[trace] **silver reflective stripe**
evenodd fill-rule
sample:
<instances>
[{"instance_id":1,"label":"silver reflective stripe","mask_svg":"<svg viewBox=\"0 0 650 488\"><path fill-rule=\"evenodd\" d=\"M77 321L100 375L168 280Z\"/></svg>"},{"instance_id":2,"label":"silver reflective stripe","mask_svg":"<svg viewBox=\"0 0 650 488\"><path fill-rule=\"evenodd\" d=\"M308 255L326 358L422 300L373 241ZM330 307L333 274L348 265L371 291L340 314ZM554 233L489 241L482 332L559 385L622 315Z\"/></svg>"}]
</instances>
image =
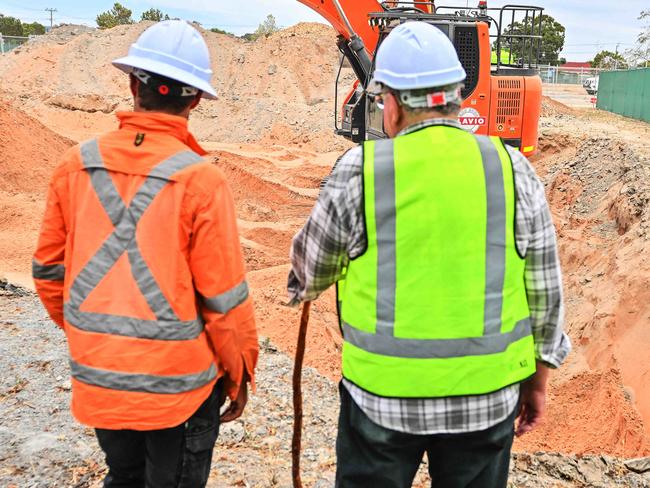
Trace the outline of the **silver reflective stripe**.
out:
<instances>
[{"instance_id":1,"label":"silver reflective stripe","mask_svg":"<svg viewBox=\"0 0 650 488\"><path fill-rule=\"evenodd\" d=\"M34 279L46 280L51 281L63 281L65 277L65 269L64 265L60 264L50 265L44 265L40 263L34 259L32 262L32 275Z\"/></svg>"},{"instance_id":2,"label":"silver reflective stripe","mask_svg":"<svg viewBox=\"0 0 650 488\"><path fill-rule=\"evenodd\" d=\"M396 213L394 151L392 138L375 141L374 169L375 211L377 249L377 266L376 333L381 336L394 336L396 281Z\"/></svg>"},{"instance_id":3,"label":"silver reflective stripe","mask_svg":"<svg viewBox=\"0 0 650 488\"><path fill-rule=\"evenodd\" d=\"M448 358L495 354L505 351L510 344L531 334L530 318L527 318L518 322L511 332L471 338L451 339L408 339L386 336L381 336L359 330L343 322L343 329L345 341L365 351L376 354L402 358L425 359Z\"/></svg>"},{"instance_id":4,"label":"silver reflective stripe","mask_svg":"<svg viewBox=\"0 0 650 488\"><path fill-rule=\"evenodd\" d=\"M82 157L82 161L90 176L93 187L105 210L114 226L117 226L124 218L127 209L124 204L120 195L115 187L112 179L105 169L102 157L99 151L97 140L91 140L81 145L80 151Z\"/></svg>"},{"instance_id":5,"label":"silver reflective stripe","mask_svg":"<svg viewBox=\"0 0 650 488\"><path fill-rule=\"evenodd\" d=\"M485 293L484 316L484 335L499 334L501 327L501 321L506 260L506 206L501 159L494 144L488 136L476 136L482 158L485 178L487 205L486 247Z\"/></svg>"},{"instance_id":6,"label":"silver reflective stripe","mask_svg":"<svg viewBox=\"0 0 650 488\"><path fill-rule=\"evenodd\" d=\"M249 289L246 281L243 281L238 285L227 291L218 295L211 297L203 297L204 303L211 310L223 314L227 313L245 301L249 295Z\"/></svg>"},{"instance_id":7,"label":"silver reflective stripe","mask_svg":"<svg viewBox=\"0 0 650 488\"><path fill-rule=\"evenodd\" d=\"M203 332L203 324L200 320L186 321L172 321L150 320L115 315L81 311L68 303L64 305L65 320L78 329L90 332L116 335L146 339L174 341L194 340Z\"/></svg>"},{"instance_id":8,"label":"silver reflective stripe","mask_svg":"<svg viewBox=\"0 0 650 488\"><path fill-rule=\"evenodd\" d=\"M150 375L118 372L86 366L70 360L71 374L75 379L84 383L105 388L124 391L140 392L164 394L173 394L191 391L206 385L216 378L217 372L216 366L212 363L209 369L195 374L168 376Z\"/></svg>"},{"instance_id":9,"label":"silver reflective stripe","mask_svg":"<svg viewBox=\"0 0 650 488\"><path fill-rule=\"evenodd\" d=\"M127 208L104 165L96 139L82 144L81 151L84 165L89 174L96 193L99 199L115 228L113 232L79 273L70 289L70 301L65 307L66 317L74 326L85 330L137 337L156 339L152 334L156 328L151 325L151 321L116 316L111 320L107 314L98 314L80 311L80 306L108 273L123 254L127 253L133 277L146 301L160 323L160 328L170 326L168 333L161 333L161 340L183 340L196 337L196 324L202 325L199 321L184 322L179 320L143 258L135 237L138 223L150 204L166 185L173 174L201 160L200 156L190 151L182 151L154 167ZM174 330L182 324L188 324L188 330L181 332ZM134 335L141 332L144 336Z\"/></svg>"},{"instance_id":10,"label":"silver reflective stripe","mask_svg":"<svg viewBox=\"0 0 650 488\"><path fill-rule=\"evenodd\" d=\"M158 178L166 181L170 179L172 175L186 168L190 165L202 161L202 157L192 151L188 150L177 153L153 168L148 175L148 178Z\"/></svg>"}]
</instances>

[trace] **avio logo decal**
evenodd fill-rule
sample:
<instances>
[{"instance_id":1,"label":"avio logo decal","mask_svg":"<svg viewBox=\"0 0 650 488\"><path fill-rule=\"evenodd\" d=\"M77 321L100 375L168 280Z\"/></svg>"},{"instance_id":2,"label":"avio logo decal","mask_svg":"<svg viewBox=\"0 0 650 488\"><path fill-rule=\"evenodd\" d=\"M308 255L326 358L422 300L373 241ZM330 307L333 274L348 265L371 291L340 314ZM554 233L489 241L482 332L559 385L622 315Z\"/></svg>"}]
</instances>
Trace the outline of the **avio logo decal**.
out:
<instances>
[{"instance_id":1,"label":"avio logo decal","mask_svg":"<svg viewBox=\"0 0 650 488\"><path fill-rule=\"evenodd\" d=\"M467 130L472 132L476 132L480 127L487 124L487 118L483 116L474 108L469 107L461 110L458 118L461 125Z\"/></svg>"}]
</instances>

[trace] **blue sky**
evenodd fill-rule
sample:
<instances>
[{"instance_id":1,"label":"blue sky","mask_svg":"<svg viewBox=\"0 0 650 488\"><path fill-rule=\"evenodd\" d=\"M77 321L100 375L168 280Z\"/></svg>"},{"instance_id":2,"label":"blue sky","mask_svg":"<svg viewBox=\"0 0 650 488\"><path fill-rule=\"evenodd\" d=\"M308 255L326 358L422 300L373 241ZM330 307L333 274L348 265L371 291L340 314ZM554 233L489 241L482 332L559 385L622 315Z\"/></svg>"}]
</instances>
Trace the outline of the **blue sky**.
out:
<instances>
[{"instance_id":1,"label":"blue sky","mask_svg":"<svg viewBox=\"0 0 650 488\"><path fill-rule=\"evenodd\" d=\"M565 26L567 30L563 56L572 61L582 61L591 59L595 53L603 49L615 50L618 43L620 51L631 48L643 25L637 18L641 10L650 8L648 0L531 0L524 2L542 6L546 9L546 13L553 16ZM159 8L173 16L201 22L205 27L219 27L238 34L252 31L268 14L273 14L281 26L289 26L301 21L322 21L321 17L295 0L247 0L243 2L223 0L122 0L122 4L133 10L135 18L142 12L152 7ZM49 15L44 9L50 7L58 10L55 14L55 22L79 23L94 25L94 19L97 13L110 9L115 0L0 0L0 13L16 16L26 21L38 21L45 24L49 23ZM437 0L436 5L465 5L467 0ZM489 7L498 7L507 2L490 0ZM478 2L470 0L470 6Z\"/></svg>"}]
</instances>

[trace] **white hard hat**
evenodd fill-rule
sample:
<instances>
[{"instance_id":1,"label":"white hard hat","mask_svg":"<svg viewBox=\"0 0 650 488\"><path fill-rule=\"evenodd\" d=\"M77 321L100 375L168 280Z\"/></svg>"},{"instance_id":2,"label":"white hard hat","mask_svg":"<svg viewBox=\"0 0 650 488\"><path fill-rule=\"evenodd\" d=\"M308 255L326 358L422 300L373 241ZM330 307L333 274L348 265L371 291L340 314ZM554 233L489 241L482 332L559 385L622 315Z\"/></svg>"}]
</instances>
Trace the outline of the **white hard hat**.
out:
<instances>
[{"instance_id":1,"label":"white hard hat","mask_svg":"<svg viewBox=\"0 0 650 488\"><path fill-rule=\"evenodd\" d=\"M460 62L455 49L449 38L439 28L422 21L410 21L402 24L395 28L380 45L376 57L373 78L368 87L369 92L379 92L382 84L396 90L412 90L424 88L440 87L461 82L466 78L466 73Z\"/></svg>"},{"instance_id":2,"label":"white hard hat","mask_svg":"<svg viewBox=\"0 0 650 488\"><path fill-rule=\"evenodd\" d=\"M204 98L216 99L216 92L210 84L212 73L208 48L201 34L186 22L179 20L170 20L157 23L143 32L135 43L130 46L128 56L114 60L113 65L127 73L131 73L135 68L166 77L199 89L204 93Z\"/></svg>"}]
</instances>

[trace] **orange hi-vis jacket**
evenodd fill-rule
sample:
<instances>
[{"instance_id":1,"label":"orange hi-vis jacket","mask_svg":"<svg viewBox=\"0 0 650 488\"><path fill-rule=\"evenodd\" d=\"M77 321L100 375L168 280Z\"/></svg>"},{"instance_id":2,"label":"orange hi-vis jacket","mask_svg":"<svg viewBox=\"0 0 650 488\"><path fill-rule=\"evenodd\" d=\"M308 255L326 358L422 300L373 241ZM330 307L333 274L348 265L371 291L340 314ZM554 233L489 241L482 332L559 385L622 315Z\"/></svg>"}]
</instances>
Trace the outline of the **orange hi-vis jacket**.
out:
<instances>
[{"instance_id":1,"label":"orange hi-vis jacket","mask_svg":"<svg viewBox=\"0 0 650 488\"><path fill-rule=\"evenodd\" d=\"M43 224L33 263L33 275L38 293L53 320L66 331L69 346L72 381L72 412L80 422L97 428L151 430L176 426L186 421L209 395L218 377L225 376L229 395L234 399L247 372L252 381L259 351L252 304L248 291L232 195L222 171L200 157L206 155L189 132L185 118L157 113L119 113L120 129L70 149L52 177Z\"/></svg>"}]
</instances>

